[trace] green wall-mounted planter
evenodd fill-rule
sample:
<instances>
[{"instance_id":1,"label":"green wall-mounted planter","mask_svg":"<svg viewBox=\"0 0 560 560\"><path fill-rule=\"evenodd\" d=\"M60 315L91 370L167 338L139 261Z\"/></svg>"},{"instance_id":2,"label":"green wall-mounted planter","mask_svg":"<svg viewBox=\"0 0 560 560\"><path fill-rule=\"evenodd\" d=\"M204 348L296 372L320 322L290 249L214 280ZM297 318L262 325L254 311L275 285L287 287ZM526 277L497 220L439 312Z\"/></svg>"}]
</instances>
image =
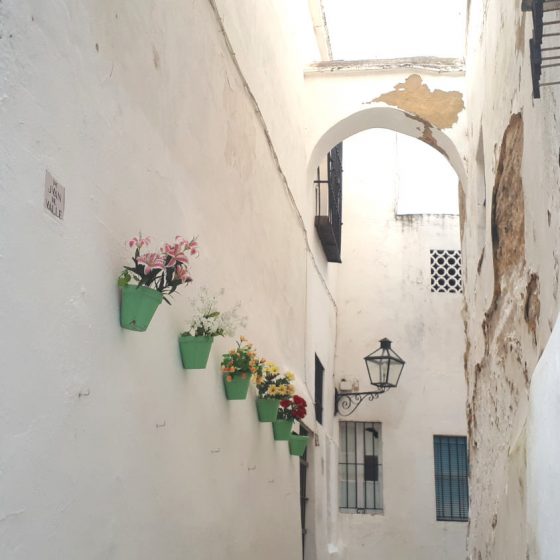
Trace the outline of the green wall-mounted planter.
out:
<instances>
[{"instance_id":1,"label":"green wall-mounted planter","mask_svg":"<svg viewBox=\"0 0 560 560\"><path fill-rule=\"evenodd\" d=\"M293 423L293 420L275 420L273 423L273 431L275 440L285 440L285 441L289 440Z\"/></svg>"},{"instance_id":2,"label":"green wall-mounted planter","mask_svg":"<svg viewBox=\"0 0 560 560\"><path fill-rule=\"evenodd\" d=\"M163 293L145 286L126 285L121 288L122 291L120 315L120 319L121 327L125 329L142 332L147 329L154 314L163 299Z\"/></svg>"},{"instance_id":3,"label":"green wall-mounted planter","mask_svg":"<svg viewBox=\"0 0 560 560\"><path fill-rule=\"evenodd\" d=\"M303 435L290 434L289 439L289 445L290 455L303 456L307 446L309 440L309 436Z\"/></svg>"},{"instance_id":4,"label":"green wall-mounted planter","mask_svg":"<svg viewBox=\"0 0 560 560\"><path fill-rule=\"evenodd\" d=\"M179 336L179 345L182 363L184 369L202 369L206 368L213 341L213 337L207 337Z\"/></svg>"},{"instance_id":5,"label":"green wall-mounted planter","mask_svg":"<svg viewBox=\"0 0 560 560\"><path fill-rule=\"evenodd\" d=\"M258 398L256 401L257 410L258 414L258 418L260 422L274 422L277 418L277 412L279 407L280 399L273 398L273 399Z\"/></svg>"},{"instance_id":6,"label":"green wall-mounted planter","mask_svg":"<svg viewBox=\"0 0 560 560\"><path fill-rule=\"evenodd\" d=\"M246 399L250 382L251 375L248 373L241 374L234 374L236 375L226 374L223 375L223 381L227 400L242 400Z\"/></svg>"}]
</instances>

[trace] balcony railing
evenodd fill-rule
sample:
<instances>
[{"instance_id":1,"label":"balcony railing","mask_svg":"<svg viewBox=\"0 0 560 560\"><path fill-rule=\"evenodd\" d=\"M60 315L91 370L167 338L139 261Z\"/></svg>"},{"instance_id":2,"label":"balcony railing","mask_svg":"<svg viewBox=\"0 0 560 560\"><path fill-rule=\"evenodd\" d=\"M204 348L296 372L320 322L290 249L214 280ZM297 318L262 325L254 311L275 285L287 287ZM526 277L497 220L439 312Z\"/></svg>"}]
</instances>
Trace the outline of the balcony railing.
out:
<instances>
[{"instance_id":1,"label":"balcony railing","mask_svg":"<svg viewBox=\"0 0 560 560\"><path fill-rule=\"evenodd\" d=\"M540 98L540 87L560 84L560 72L547 69L560 67L560 0L522 0L522 11L532 12L533 26L533 36L529 41L533 96L536 99ZM547 76L543 78L543 70Z\"/></svg>"},{"instance_id":2,"label":"balcony railing","mask_svg":"<svg viewBox=\"0 0 560 560\"><path fill-rule=\"evenodd\" d=\"M315 182L316 204L315 226L328 261L341 263L341 238L342 216L342 142L331 150L327 156L326 177L324 168L317 167L317 178Z\"/></svg>"}]
</instances>

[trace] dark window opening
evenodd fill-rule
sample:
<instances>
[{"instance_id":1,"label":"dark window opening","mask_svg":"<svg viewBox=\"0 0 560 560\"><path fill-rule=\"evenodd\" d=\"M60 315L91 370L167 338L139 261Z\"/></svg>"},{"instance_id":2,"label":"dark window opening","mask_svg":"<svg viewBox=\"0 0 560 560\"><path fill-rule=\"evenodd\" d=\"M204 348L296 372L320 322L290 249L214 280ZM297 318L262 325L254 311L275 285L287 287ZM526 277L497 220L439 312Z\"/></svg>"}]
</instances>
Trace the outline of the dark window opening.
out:
<instances>
[{"instance_id":1,"label":"dark window opening","mask_svg":"<svg viewBox=\"0 0 560 560\"><path fill-rule=\"evenodd\" d=\"M315 181L316 207L315 226L322 244L328 262L341 263L342 194L342 143L338 143L328 154L326 165L317 167L317 177Z\"/></svg>"},{"instance_id":2,"label":"dark window opening","mask_svg":"<svg viewBox=\"0 0 560 560\"><path fill-rule=\"evenodd\" d=\"M316 354L315 357L315 413L316 419L318 423L322 424L323 418L323 390L324 368Z\"/></svg>"},{"instance_id":3,"label":"dark window opening","mask_svg":"<svg viewBox=\"0 0 560 560\"><path fill-rule=\"evenodd\" d=\"M468 521L468 505L469 501L468 486L468 469L467 438L463 436L434 436L435 489L436 493L436 520L441 521Z\"/></svg>"},{"instance_id":4,"label":"dark window opening","mask_svg":"<svg viewBox=\"0 0 560 560\"><path fill-rule=\"evenodd\" d=\"M339 463L339 510L344 513L365 513L382 512L383 508L382 489L382 473L381 424L377 422L345 422L339 422L340 432Z\"/></svg>"}]
</instances>

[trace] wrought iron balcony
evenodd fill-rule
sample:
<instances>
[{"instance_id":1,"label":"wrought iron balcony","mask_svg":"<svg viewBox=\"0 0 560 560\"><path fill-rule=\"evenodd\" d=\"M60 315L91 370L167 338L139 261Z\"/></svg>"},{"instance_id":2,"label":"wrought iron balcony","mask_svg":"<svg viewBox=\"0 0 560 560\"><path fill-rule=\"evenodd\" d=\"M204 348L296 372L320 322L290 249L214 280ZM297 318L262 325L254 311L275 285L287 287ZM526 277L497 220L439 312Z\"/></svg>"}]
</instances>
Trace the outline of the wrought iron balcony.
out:
<instances>
[{"instance_id":1,"label":"wrought iron balcony","mask_svg":"<svg viewBox=\"0 0 560 560\"><path fill-rule=\"evenodd\" d=\"M540 87L560 84L559 78L560 74L555 77L548 74L542 82L543 69L560 67L560 20L557 14L548 14L552 12L560 12L560 0L522 0L522 11L531 11L533 22L533 37L529 40L533 95L535 99L540 98Z\"/></svg>"},{"instance_id":2,"label":"wrought iron balcony","mask_svg":"<svg viewBox=\"0 0 560 560\"><path fill-rule=\"evenodd\" d=\"M318 167L315 183L316 203L315 226L322 244L327 260L331 262L341 263L341 238L342 216L342 142L331 150L327 156L326 173L324 168Z\"/></svg>"}]
</instances>

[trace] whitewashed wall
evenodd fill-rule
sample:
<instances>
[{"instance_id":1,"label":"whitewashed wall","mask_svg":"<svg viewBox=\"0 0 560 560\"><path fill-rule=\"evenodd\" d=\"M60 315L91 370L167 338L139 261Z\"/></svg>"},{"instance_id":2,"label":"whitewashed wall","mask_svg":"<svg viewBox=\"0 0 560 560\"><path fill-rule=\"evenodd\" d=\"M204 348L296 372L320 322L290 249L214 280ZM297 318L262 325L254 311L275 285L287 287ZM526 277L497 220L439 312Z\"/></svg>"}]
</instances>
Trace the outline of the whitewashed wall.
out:
<instances>
[{"instance_id":1,"label":"whitewashed wall","mask_svg":"<svg viewBox=\"0 0 560 560\"><path fill-rule=\"evenodd\" d=\"M468 550L471 560L498 558L515 560L555 558L549 546L553 539L548 518L553 509L558 510L558 480L544 475L544 449L547 463L554 459L557 437L547 429L554 418L549 404L558 390L554 374L558 350L550 336L558 315L558 280L560 239L558 225L560 202L558 195L559 167L558 87L541 88L541 99L532 99L529 45L533 30L531 14L522 12L520 4L502 0L491 2L477 0L470 3L467 57L468 156L463 246L466 272L465 316L469 348L466 361L471 452L471 519ZM494 194L499 183L504 192L502 217L513 216L512 225L523 224L521 235L512 239L500 229L500 241L491 235L497 224L493 214ZM516 144L506 134L513 115L522 123L521 142ZM504 250L501 267L506 273L496 273L496 248L511 243L510 250ZM533 371L546 346L547 358L533 378ZM511 196L517 178L521 180L522 190L520 198ZM552 80L556 69L544 71L545 81ZM548 15L548 19L558 19L556 11ZM545 503L538 507L538 501L546 495ZM520 248L516 256L511 249Z\"/></svg>"},{"instance_id":2,"label":"whitewashed wall","mask_svg":"<svg viewBox=\"0 0 560 560\"><path fill-rule=\"evenodd\" d=\"M395 133L383 130L371 130L352 137L344 142L344 194L342 264L339 273L337 292L339 305L335 367L336 380L357 378L361 391L371 390L363 358L378 347L380 338L387 337L406 362L399 386L373 402L364 402L347 420L382 422L384 514L339 514L339 546L343 558L358 560L369 558L431 560L461 560L465 557L466 523L436 521L434 476L433 435L466 435L465 404L466 391L463 369L464 337L461 316L462 294L432 293L430 289L430 249L459 249L459 218L455 215L412 215L395 217L399 179L404 166L412 166L420 186L426 177L438 177L426 163L425 151L433 150L420 142L412 146L401 138L401 149ZM457 176L442 187L457 194ZM435 165L450 167L440 155Z\"/></svg>"},{"instance_id":3,"label":"whitewashed wall","mask_svg":"<svg viewBox=\"0 0 560 560\"><path fill-rule=\"evenodd\" d=\"M240 300L250 320L245 332L263 355L296 372L300 391L312 395L303 382L312 378L313 352L318 351L332 376L335 306L309 257L302 223L291 192L304 192L303 142L295 124L281 130L285 117L298 120L297 90L292 86L297 60L290 36L283 34L291 13L287 6L277 19L275 2L238 2L215 9L211 1L116 3L73 0L5 1L0 4L0 186L2 197L0 226L1 284L8 295L1 304L0 375L1 458L0 557L12 560L77 558L146 559L300 558L299 463L289 456L285 442L273 442L270 425L257 423L253 402L226 402L218 369L220 356L234 341L217 340L206 371L182 371L176 339L188 316L188 298L202 286L226 289L226 304ZM140 230L162 242L176 235L198 235L202 252L191 268L195 280L169 307L163 303L146 333L127 332L119 328L117 277L130 254L123 242ZM67 189L64 221L56 222L41 207L46 169ZM318 511L317 546L325 550L326 517L323 497L316 497L313 507ZM310 452L312 468L323 477L320 446ZM268 65L270 75L252 70ZM290 163L287 151L301 157Z\"/></svg>"},{"instance_id":4,"label":"whitewashed wall","mask_svg":"<svg viewBox=\"0 0 560 560\"><path fill-rule=\"evenodd\" d=\"M560 459L560 447L557 436L560 406L560 387L558 381L558 376L560 369L560 356L558 352L560 331L557 323L552 333L547 347L533 375L530 398L530 412L528 421L527 466L529 539L528 547L532 558L543 560L552 560L557 557L560 544L560 536L557 531L556 514L560 498L560 487L558 483L557 466Z\"/></svg>"}]
</instances>

